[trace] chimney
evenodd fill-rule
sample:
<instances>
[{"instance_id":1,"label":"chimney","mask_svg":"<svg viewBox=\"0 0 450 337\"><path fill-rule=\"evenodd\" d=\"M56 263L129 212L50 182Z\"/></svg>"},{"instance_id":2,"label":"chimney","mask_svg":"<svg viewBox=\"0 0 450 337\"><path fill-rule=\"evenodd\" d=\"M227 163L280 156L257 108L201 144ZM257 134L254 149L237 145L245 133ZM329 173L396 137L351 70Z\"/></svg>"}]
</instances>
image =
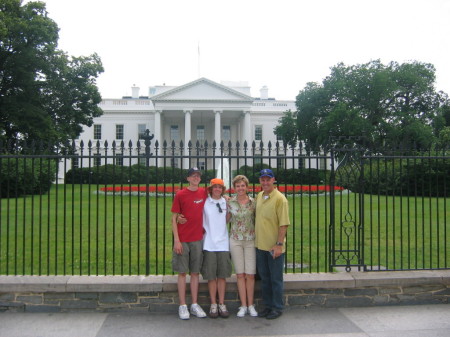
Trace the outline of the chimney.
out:
<instances>
[{"instance_id":1,"label":"chimney","mask_svg":"<svg viewBox=\"0 0 450 337\"><path fill-rule=\"evenodd\" d=\"M135 86L134 83L131 89L132 89L132 98L134 98L138 99L139 97L139 92L140 88Z\"/></svg>"},{"instance_id":2,"label":"chimney","mask_svg":"<svg viewBox=\"0 0 450 337\"><path fill-rule=\"evenodd\" d=\"M268 98L268 88L267 86L263 86L260 90L260 99L263 100L267 100Z\"/></svg>"}]
</instances>

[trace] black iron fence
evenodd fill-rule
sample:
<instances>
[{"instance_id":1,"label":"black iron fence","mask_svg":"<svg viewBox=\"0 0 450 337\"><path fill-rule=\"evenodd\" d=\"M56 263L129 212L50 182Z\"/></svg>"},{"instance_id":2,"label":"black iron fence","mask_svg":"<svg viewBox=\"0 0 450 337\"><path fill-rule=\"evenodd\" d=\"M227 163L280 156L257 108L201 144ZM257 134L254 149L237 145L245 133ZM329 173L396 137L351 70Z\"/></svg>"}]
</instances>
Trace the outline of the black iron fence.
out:
<instances>
[{"instance_id":1,"label":"black iron fence","mask_svg":"<svg viewBox=\"0 0 450 337\"><path fill-rule=\"evenodd\" d=\"M422 152L414 151L385 151L381 154L368 153L358 148L333 149L325 153L311 151L308 147L257 142L240 144L176 143L151 144L151 136L135 143L75 142L59 147L33 143L0 144L0 275L128 275L171 274L172 241L170 208L176 191L186 186L186 170L195 165L203 170L202 184L206 185L210 178L221 176L230 188L231 178L238 174L245 174L251 180L250 193L254 196L259 190L258 173L262 168L271 167L276 175L278 187L289 199L291 224L287 236L287 252L285 256L285 271L294 273L342 270L409 270L450 268L449 230L450 158L448 150Z\"/></svg>"}]
</instances>

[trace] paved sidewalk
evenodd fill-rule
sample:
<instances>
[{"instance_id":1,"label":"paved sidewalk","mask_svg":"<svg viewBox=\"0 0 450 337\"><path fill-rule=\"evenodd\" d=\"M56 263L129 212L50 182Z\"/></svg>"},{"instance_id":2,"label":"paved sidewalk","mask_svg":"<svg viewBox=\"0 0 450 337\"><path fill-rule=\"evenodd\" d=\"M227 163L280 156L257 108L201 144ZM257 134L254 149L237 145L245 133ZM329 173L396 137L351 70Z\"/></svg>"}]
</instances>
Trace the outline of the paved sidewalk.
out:
<instances>
[{"instance_id":1,"label":"paved sidewalk","mask_svg":"<svg viewBox=\"0 0 450 337\"><path fill-rule=\"evenodd\" d=\"M349 337L392 337L396 336L407 337L450 337L450 304L441 305L394 306L382 307L352 308L329 309L319 308L310 309L294 308L285 311L283 316L273 321L253 317L238 318L233 315L229 319L191 318L188 322L178 319L177 313L169 314L137 313L95 313L91 312L77 313L0 313L0 337L119 337L162 336L166 337L179 336L188 337L237 336L277 336L328 337L332 336Z\"/></svg>"}]
</instances>

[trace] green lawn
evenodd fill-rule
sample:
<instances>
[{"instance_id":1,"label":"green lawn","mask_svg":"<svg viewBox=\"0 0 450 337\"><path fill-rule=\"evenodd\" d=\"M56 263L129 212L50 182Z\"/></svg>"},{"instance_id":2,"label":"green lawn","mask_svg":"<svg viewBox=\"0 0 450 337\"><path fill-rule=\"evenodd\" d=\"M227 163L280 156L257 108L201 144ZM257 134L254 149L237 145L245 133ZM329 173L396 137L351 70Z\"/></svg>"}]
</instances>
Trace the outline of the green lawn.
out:
<instances>
[{"instance_id":1,"label":"green lawn","mask_svg":"<svg viewBox=\"0 0 450 337\"><path fill-rule=\"evenodd\" d=\"M98 185L56 185L47 195L1 200L0 208L0 274L34 275L59 274L80 275L171 274L171 250L172 242L170 209L173 197L146 197L97 194ZM360 253L366 265L391 269L428 269L449 268L448 227L450 216L446 199L374 196L364 195L364 236L358 231L360 215L356 212L359 196L355 194L336 194L335 199L335 248L351 251L358 246L359 238L363 241L363 249ZM328 271L330 238L330 195L299 196L289 196L292 225L288 231L287 272L321 272ZM345 263L346 258L357 264L357 253L347 252L338 256L337 264Z\"/></svg>"}]
</instances>

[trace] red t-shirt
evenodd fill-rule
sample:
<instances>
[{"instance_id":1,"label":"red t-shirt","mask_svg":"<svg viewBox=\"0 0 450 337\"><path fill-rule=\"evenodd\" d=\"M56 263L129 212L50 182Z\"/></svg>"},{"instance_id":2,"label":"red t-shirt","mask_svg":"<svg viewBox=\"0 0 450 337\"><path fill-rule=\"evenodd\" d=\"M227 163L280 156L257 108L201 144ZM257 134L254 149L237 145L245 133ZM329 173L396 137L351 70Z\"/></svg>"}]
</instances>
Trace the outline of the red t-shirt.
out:
<instances>
[{"instance_id":1,"label":"red t-shirt","mask_svg":"<svg viewBox=\"0 0 450 337\"><path fill-rule=\"evenodd\" d=\"M176 193L171 210L174 213L178 213L183 214L187 221L183 224L178 223L178 233L180 242L190 242L202 240L203 236L203 209L207 196L207 190L203 188L199 187L196 191L192 191L187 188L184 188Z\"/></svg>"}]
</instances>

